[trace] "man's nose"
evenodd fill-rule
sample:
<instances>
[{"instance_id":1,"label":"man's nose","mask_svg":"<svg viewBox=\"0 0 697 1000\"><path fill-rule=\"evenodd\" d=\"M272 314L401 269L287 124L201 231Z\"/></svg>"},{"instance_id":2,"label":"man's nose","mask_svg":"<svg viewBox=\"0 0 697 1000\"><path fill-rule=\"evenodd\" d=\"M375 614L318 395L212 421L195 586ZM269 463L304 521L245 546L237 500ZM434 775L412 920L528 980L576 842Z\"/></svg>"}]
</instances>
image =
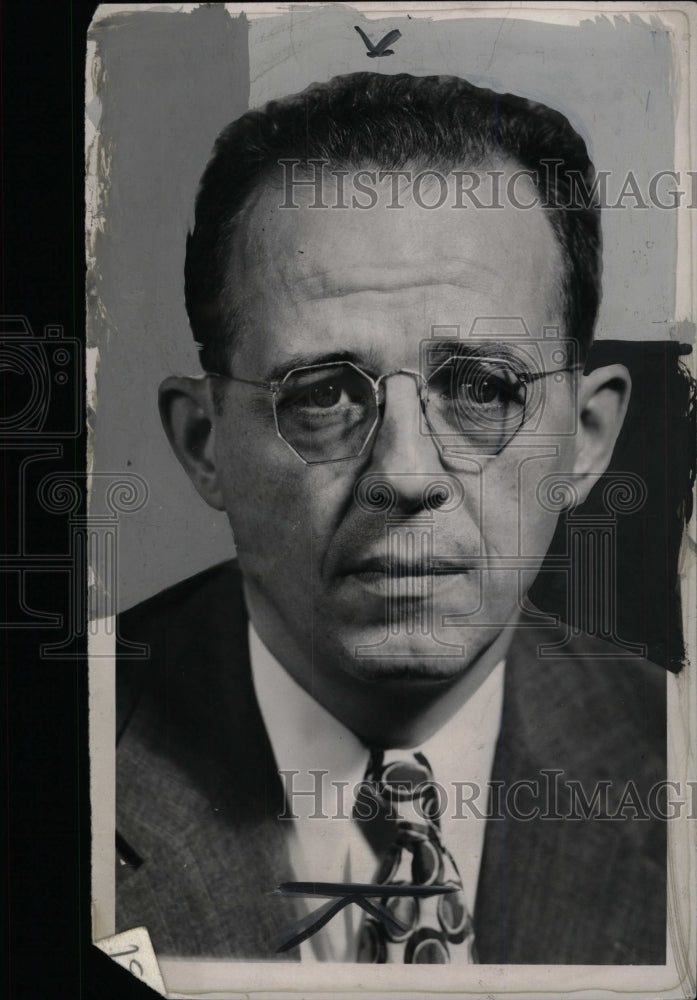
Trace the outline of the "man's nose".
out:
<instances>
[{"instance_id":1,"label":"man's nose","mask_svg":"<svg viewBox=\"0 0 697 1000\"><path fill-rule=\"evenodd\" d=\"M442 471L439 452L425 422L419 392L420 387L416 375L397 373L388 377L384 382L384 400L382 418L373 443L371 464L373 470L390 474L399 474L412 471L417 472Z\"/></svg>"},{"instance_id":2,"label":"man's nose","mask_svg":"<svg viewBox=\"0 0 697 1000\"><path fill-rule=\"evenodd\" d=\"M371 481L382 478L389 482L399 506L413 507L423 504L425 477L432 476L434 481L443 479L444 469L437 445L428 430L422 409L417 378L411 375L399 373L391 376L384 382L385 395L381 422L377 430L371 451L370 472Z\"/></svg>"}]
</instances>

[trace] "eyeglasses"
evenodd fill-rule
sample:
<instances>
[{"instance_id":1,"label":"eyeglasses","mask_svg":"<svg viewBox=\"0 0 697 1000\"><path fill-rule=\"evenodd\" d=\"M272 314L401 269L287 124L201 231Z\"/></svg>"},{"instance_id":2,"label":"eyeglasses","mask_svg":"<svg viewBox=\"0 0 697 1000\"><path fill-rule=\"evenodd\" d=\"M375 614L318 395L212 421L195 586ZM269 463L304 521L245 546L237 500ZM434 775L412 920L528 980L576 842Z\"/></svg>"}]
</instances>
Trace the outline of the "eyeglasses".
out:
<instances>
[{"instance_id":1,"label":"eyeglasses","mask_svg":"<svg viewBox=\"0 0 697 1000\"><path fill-rule=\"evenodd\" d=\"M537 380L583 367L575 364L549 371L520 371L507 359L477 354L450 354L427 375L408 369L396 369L373 378L351 361L329 362L292 369L281 380L265 382L213 373L209 376L258 387L271 393L277 434L305 464L317 464L347 460L361 455L380 423L384 412L386 379L401 375L413 378L427 430L442 451L445 443L464 445L466 452L481 455L498 455L526 422L530 388Z\"/></svg>"}]
</instances>

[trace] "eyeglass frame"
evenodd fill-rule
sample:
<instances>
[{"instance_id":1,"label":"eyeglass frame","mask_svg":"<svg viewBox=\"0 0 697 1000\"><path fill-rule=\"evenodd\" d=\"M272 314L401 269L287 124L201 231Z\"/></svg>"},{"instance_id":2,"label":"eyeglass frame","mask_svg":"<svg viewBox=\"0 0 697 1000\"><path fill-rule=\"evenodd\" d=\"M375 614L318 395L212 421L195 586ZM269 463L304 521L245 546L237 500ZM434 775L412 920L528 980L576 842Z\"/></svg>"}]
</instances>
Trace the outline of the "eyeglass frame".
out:
<instances>
[{"instance_id":1,"label":"eyeglass frame","mask_svg":"<svg viewBox=\"0 0 697 1000\"><path fill-rule=\"evenodd\" d=\"M428 378L421 372L405 368L394 369L380 375L375 379L353 362L346 360L323 362L291 369L279 380L268 381L248 379L216 372L205 372L204 377L219 378L229 381L250 385L271 392L275 426L277 435L296 456L306 465L319 465L351 460L360 457L376 431L381 421L381 408L378 396L380 386L387 378L401 374L409 376L416 381L418 398L423 416L435 441L439 436L433 430L426 411L428 396L424 400L423 387L428 391L428 381L453 360L451 356L434 370ZM359 451L355 454L338 458L309 461L303 457L283 435L279 427L276 398L280 390L290 377L300 372L315 371L325 368L335 368L340 365L351 367L360 375L367 379L373 388L376 411L375 419ZM578 362L571 365L547 371L529 372L519 372L512 368L514 374L526 386L548 376L584 368L584 364ZM507 441L494 453L486 457L497 457L511 442L518 434L526 422L525 408L520 425ZM503 359L479 355L474 355L477 361L499 362Z\"/></svg>"}]
</instances>

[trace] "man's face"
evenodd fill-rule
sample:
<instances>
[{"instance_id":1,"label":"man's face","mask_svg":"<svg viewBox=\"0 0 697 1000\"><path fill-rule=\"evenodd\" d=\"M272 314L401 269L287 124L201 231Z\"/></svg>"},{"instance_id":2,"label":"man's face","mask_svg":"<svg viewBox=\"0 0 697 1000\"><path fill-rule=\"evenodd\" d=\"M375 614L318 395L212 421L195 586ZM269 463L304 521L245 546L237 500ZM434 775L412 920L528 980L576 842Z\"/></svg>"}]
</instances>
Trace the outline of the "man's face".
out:
<instances>
[{"instance_id":1,"label":"man's face","mask_svg":"<svg viewBox=\"0 0 697 1000\"><path fill-rule=\"evenodd\" d=\"M277 434L270 393L234 382L225 383L223 406L216 422L216 456L253 622L272 651L308 689L333 676L358 684L388 679L455 680L511 619L547 550L557 519L540 505L536 490L543 476L570 467L573 439L556 435L574 407L573 374L536 382L544 397L534 435L519 435L495 457L474 456L455 469L424 430L415 380L400 374L387 379L381 424L360 456L332 463L305 465ZM374 377L399 369L420 370L423 344L438 327L459 328L461 342L480 328L499 346L492 317L523 320L531 338L508 343L513 354L541 340L543 327L562 326L560 251L550 225L541 208L454 209L452 196L440 209L425 210L406 196L404 208L390 210L388 191L375 208L313 209L298 195L299 209L278 209L284 193L269 186L260 193L237 236L229 280L243 324L230 366L233 376L261 381L297 366L348 357ZM429 511L422 500L427 484L445 479L459 488L460 502ZM391 508L372 507L357 495L362 483L388 481L393 491ZM431 574L432 561L450 558L450 571ZM555 369L565 363L546 351L541 367Z\"/></svg>"}]
</instances>

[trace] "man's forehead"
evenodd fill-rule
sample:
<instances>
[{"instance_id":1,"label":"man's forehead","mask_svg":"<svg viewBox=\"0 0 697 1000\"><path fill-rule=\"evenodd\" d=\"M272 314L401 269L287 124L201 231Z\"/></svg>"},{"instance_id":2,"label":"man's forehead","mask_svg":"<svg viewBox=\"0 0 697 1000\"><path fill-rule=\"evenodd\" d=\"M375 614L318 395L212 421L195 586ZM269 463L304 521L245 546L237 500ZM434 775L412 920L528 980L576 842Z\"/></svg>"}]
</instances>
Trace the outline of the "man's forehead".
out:
<instances>
[{"instance_id":1,"label":"man's forehead","mask_svg":"<svg viewBox=\"0 0 697 1000\"><path fill-rule=\"evenodd\" d=\"M498 207L459 207L453 195L457 179L445 174L452 196L439 207L428 209L405 197L396 208L390 190L376 182L371 207L365 208L352 204L346 185L352 177L341 179L344 208L334 207L338 180L325 171L318 202L328 207L315 207L316 189L301 188L294 207L287 206L287 191L269 183L259 190L245 212L233 247L231 270L236 278L236 298L268 293L271 288L301 300L348 296L360 292L404 292L431 286L451 286L476 293L498 292L514 275L521 289L528 283L538 294L551 292L559 287L561 254L549 221L539 206L523 211L508 203Z\"/></svg>"}]
</instances>

